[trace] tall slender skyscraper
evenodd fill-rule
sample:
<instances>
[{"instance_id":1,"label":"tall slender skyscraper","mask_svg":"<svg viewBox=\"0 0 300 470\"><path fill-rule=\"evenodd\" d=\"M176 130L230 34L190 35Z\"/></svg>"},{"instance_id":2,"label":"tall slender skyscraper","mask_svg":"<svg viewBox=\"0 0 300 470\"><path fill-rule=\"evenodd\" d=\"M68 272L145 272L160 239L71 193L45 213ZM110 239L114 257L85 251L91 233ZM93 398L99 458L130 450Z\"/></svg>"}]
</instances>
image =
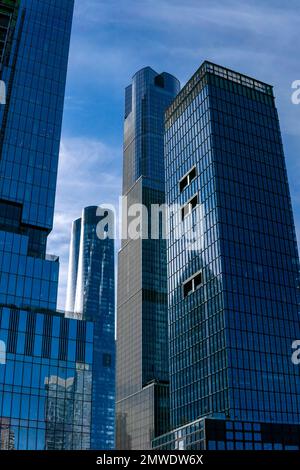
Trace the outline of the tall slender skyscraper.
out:
<instances>
[{"instance_id":1,"label":"tall slender skyscraper","mask_svg":"<svg viewBox=\"0 0 300 470\"><path fill-rule=\"evenodd\" d=\"M292 209L277 111L271 86L206 61L182 90L166 113L165 155L166 161L167 203L181 205L182 237L178 239L172 217L169 224L168 256L169 278L169 337L171 394L171 420L174 431L154 442L155 448L208 449L300 449L300 371L291 361L293 341L300 337L299 308L297 293L299 263ZM193 233L197 234L195 240L190 240Z\"/></svg>"},{"instance_id":2,"label":"tall slender skyscraper","mask_svg":"<svg viewBox=\"0 0 300 470\"><path fill-rule=\"evenodd\" d=\"M61 128L69 46L73 9L73 0L55 0L49 3L36 0L9 0L0 2L1 33L0 50L0 74L7 87L7 98L6 105L0 105L0 230L0 249L1 263L0 303L21 306L31 306L47 308L56 308L58 272L59 267L56 259L46 259L46 249L47 237L52 229Z\"/></svg>"},{"instance_id":3,"label":"tall slender skyscraper","mask_svg":"<svg viewBox=\"0 0 300 470\"><path fill-rule=\"evenodd\" d=\"M75 303L77 287L78 268L79 260L80 249L81 231L82 219L80 218L72 222L71 239L70 243L69 264L68 274L67 289L66 312L71 312L73 315L75 311ZM82 317L82 312L78 315Z\"/></svg>"},{"instance_id":4,"label":"tall slender skyscraper","mask_svg":"<svg viewBox=\"0 0 300 470\"><path fill-rule=\"evenodd\" d=\"M165 239L152 240L146 239L123 239L119 259L118 283L117 334L117 449L151 449L151 439L167 430L169 425L169 381L167 339L167 294L166 249ZM158 74L148 66L136 73L130 86L126 88L125 107L124 157L123 195L127 200L128 207L137 204L143 204L150 209L152 204L164 204L165 198L163 145L164 131L164 112L179 91L180 85L176 78L166 73Z\"/></svg>"},{"instance_id":5,"label":"tall slender skyscraper","mask_svg":"<svg viewBox=\"0 0 300 470\"><path fill-rule=\"evenodd\" d=\"M92 396L92 411L91 448L107 450L114 449L115 443L115 295L114 262L114 240L109 238L102 239L98 237L97 230L98 225L106 216L97 216L97 207L91 206L83 210L82 218L73 222L71 238L69 270L66 311L68 316L75 319L93 322L94 326L94 362Z\"/></svg>"},{"instance_id":6,"label":"tall slender skyscraper","mask_svg":"<svg viewBox=\"0 0 300 470\"><path fill-rule=\"evenodd\" d=\"M63 314L54 311L56 304L59 258L46 256L47 237L52 229L57 170L68 56L73 10L73 0L0 0L0 75L6 86L6 105L0 105L0 338L1 350L0 373L0 448L6 450L89 449L91 440L91 386L92 382L94 326L92 322L81 322L66 319Z\"/></svg>"}]
</instances>

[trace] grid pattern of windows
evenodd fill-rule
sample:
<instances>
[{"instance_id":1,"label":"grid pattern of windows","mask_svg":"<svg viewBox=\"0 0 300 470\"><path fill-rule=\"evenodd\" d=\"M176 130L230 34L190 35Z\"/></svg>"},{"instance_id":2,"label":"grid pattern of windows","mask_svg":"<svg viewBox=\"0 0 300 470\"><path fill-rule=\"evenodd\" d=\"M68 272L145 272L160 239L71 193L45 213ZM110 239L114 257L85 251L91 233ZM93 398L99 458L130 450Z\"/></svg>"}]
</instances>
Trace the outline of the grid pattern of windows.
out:
<instances>
[{"instance_id":1,"label":"grid pattern of windows","mask_svg":"<svg viewBox=\"0 0 300 470\"><path fill-rule=\"evenodd\" d=\"M79 328L83 328L86 320L94 323L95 346L94 351L93 399L92 412L92 428L91 449L114 449L115 443L115 293L114 270L114 239L102 240L98 238L96 230L103 217L97 216L97 207L91 206L83 210L82 218L77 220L73 223L70 256L70 265L68 285L69 297L69 308L68 317L85 320L78 323Z\"/></svg>"},{"instance_id":2,"label":"grid pattern of windows","mask_svg":"<svg viewBox=\"0 0 300 470\"><path fill-rule=\"evenodd\" d=\"M1 360L0 375L0 447L4 449L89 449L91 442L93 335L93 326L89 323L65 319L53 310L56 306L58 275L58 259L46 255L47 237L52 228L58 158L70 36L74 0L0 0L0 44L1 78L7 86L6 105L0 108L0 344L5 346L5 358Z\"/></svg>"},{"instance_id":3,"label":"grid pattern of windows","mask_svg":"<svg viewBox=\"0 0 300 470\"><path fill-rule=\"evenodd\" d=\"M300 423L300 405L298 394L300 379L290 359L290 348L293 341L300 333L298 314L297 283L299 264L294 224L277 112L272 97L263 95L264 99L256 99L248 94L240 85L230 86L222 78L210 77L210 98L216 181L218 191L219 231L222 255L224 287L227 313L229 363L232 375L234 414L238 419L249 419L293 423Z\"/></svg>"},{"instance_id":4,"label":"grid pattern of windows","mask_svg":"<svg viewBox=\"0 0 300 470\"><path fill-rule=\"evenodd\" d=\"M89 449L91 440L92 387L93 339L93 323L85 323L84 330L78 328L79 321L68 320L54 312L44 313L0 307L0 341L6 345L6 355L4 363L0 363L0 450L54 450Z\"/></svg>"},{"instance_id":5,"label":"grid pattern of windows","mask_svg":"<svg viewBox=\"0 0 300 470\"><path fill-rule=\"evenodd\" d=\"M169 427L168 404L168 378L167 313L167 279L166 242L161 238L161 226L159 239L123 240L119 258L117 352L117 447L124 449L151 449L151 438ZM128 207L135 203L144 204L151 214L151 204L161 205L165 203L164 166L163 150L164 134L164 112L179 90L179 83L174 77L166 73L159 75L150 68L145 68L135 74L132 85L126 89L124 144L124 164L123 195L128 197ZM152 221L147 219L149 233L151 233Z\"/></svg>"},{"instance_id":6,"label":"grid pattern of windows","mask_svg":"<svg viewBox=\"0 0 300 470\"><path fill-rule=\"evenodd\" d=\"M23 223L34 226L41 226L48 229L52 228L57 168L68 54L73 8L73 0L46 0L42 2L38 0L21 0L13 44L8 65L3 67L1 79L7 83L9 89L7 105L0 108L0 119L2 135L0 165L0 198L23 204Z\"/></svg>"},{"instance_id":7,"label":"grid pattern of windows","mask_svg":"<svg viewBox=\"0 0 300 470\"><path fill-rule=\"evenodd\" d=\"M177 204L191 208L190 201L197 195L197 207L187 212L184 221L184 236L179 239L174 235L178 229L175 220L171 219L168 247L169 281L169 317L171 384L171 415L173 427L192 421L198 417L212 412L217 409L226 412L229 408L224 306L222 291L221 258L217 224L217 201L214 182L213 156L211 142L210 111L208 91L206 86L195 98L175 122L166 132L166 163L167 201L169 205ZM184 192L180 192L179 181L193 167L197 169L196 176ZM188 289L190 280L201 271L202 275L196 290L193 285ZM188 249L191 228L198 234L192 249Z\"/></svg>"},{"instance_id":8,"label":"grid pattern of windows","mask_svg":"<svg viewBox=\"0 0 300 470\"><path fill-rule=\"evenodd\" d=\"M300 425L280 425L272 423L245 422L214 419L201 419L158 438L153 441L153 448L159 450L259 450L300 450Z\"/></svg>"},{"instance_id":9,"label":"grid pattern of windows","mask_svg":"<svg viewBox=\"0 0 300 470\"><path fill-rule=\"evenodd\" d=\"M56 308L57 289L58 279L58 263L28 256L28 238L24 236L8 232L0 232L0 303L10 305L41 307L42 308Z\"/></svg>"},{"instance_id":10,"label":"grid pattern of windows","mask_svg":"<svg viewBox=\"0 0 300 470\"><path fill-rule=\"evenodd\" d=\"M210 413L220 412L233 419L286 423L299 423L300 417L299 395L300 377L291 360L291 344L300 334L297 292L297 281L299 265L293 217L278 118L271 87L242 76L218 67L217 72L205 63L183 90L167 112L165 145L166 153L167 203L184 205L198 192L201 211L194 211L187 216L189 222L181 239L175 237L176 224L171 218L168 248L169 280L169 303L172 425L176 427ZM203 273L203 283L196 291L185 297L182 287L200 269ZM197 168L197 176L182 193L178 184L193 165ZM187 227L199 227L198 246L189 249L187 241Z\"/></svg>"},{"instance_id":11,"label":"grid pattern of windows","mask_svg":"<svg viewBox=\"0 0 300 470\"><path fill-rule=\"evenodd\" d=\"M38 306L45 308L55 309L56 305L58 270L58 263L46 259L46 247L47 237L52 228L59 147L69 46L74 0L27 0L0 2L0 16L6 15L4 10L9 10L9 24L1 61L1 79L6 83L7 89L6 105L0 107L0 263L0 302L20 306Z\"/></svg>"}]
</instances>

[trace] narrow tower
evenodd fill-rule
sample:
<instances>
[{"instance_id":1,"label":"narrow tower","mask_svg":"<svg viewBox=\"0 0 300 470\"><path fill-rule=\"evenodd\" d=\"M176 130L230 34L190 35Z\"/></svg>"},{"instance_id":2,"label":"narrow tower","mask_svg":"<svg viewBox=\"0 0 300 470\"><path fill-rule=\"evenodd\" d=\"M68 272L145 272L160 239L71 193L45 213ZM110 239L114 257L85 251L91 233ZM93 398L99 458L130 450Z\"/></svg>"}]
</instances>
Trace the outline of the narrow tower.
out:
<instances>
[{"instance_id":1,"label":"narrow tower","mask_svg":"<svg viewBox=\"0 0 300 470\"><path fill-rule=\"evenodd\" d=\"M74 221L72 227L70 253L67 301L66 309L68 317L94 323L94 361L92 399L91 449L114 450L115 442L115 291L114 268L114 240L105 237L99 238L97 231L98 226L104 219L106 212L101 216L97 216L97 207L93 206L83 209L82 218Z\"/></svg>"},{"instance_id":2,"label":"narrow tower","mask_svg":"<svg viewBox=\"0 0 300 470\"><path fill-rule=\"evenodd\" d=\"M166 243L162 238L155 240L147 239L148 232L143 226L144 239L123 239L119 257L117 325L117 449L150 449L152 438L167 430L169 426L169 381L167 339L167 282ZM126 88L125 105L124 157L123 194L129 208L134 204L142 204L150 210L152 204L165 204L164 157L164 113L180 89L180 84L176 78L166 73L158 74L152 69L148 67L136 73L130 86ZM149 217L148 224L150 231L151 221Z\"/></svg>"}]
</instances>

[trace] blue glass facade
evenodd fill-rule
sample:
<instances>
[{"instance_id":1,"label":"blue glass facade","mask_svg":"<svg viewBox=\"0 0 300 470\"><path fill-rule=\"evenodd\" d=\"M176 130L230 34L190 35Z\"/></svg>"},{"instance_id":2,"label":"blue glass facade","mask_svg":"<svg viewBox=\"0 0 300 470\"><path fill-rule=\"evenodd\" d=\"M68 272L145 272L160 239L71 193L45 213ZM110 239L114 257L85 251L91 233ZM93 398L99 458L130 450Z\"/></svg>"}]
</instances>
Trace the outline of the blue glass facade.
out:
<instances>
[{"instance_id":1,"label":"blue glass facade","mask_svg":"<svg viewBox=\"0 0 300 470\"><path fill-rule=\"evenodd\" d=\"M0 4L0 78L5 82L7 90L6 105L0 106L0 341L1 348L0 373L0 448L5 450L14 449L50 450L55 449L88 449L92 446L93 380L93 343L95 331L93 322L69 319L55 311L59 265L57 257L46 255L47 238L52 228L58 158L70 37L74 2L70 0L2 0Z\"/></svg>"},{"instance_id":2,"label":"blue glass facade","mask_svg":"<svg viewBox=\"0 0 300 470\"><path fill-rule=\"evenodd\" d=\"M300 372L291 362L291 344L300 334L297 291L299 264L292 209L278 118L272 87L221 67L205 62L183 89L166 113L166 132L165 139L167 198L169 204L179 204L182 208L180 224L184 227L181 239L176 238L176 220L170 219L168 249L169 285L169 317L171 412L173 429L202 417L220 415L228 419L247 422L300 424ZM194 230L198 235L194 244L189 244L188 235Z\"/></svg>"},{"instance_id":3,"label":"blue glass facade","mask_svg":"<svg viewBox=\"0 0 300 470\"><path fill-rule=\"evenodd\" d=\"M0 342L6 345L5 360L0 362L0 450L72 450L89 449L91 444L92 384L94 323L67 319L55 312L35 311L4 307L0 307Z\"/></svg>"},{"instance_id":4,"label":"blue glass facade","mask_svg":"<svg viewBox=\"0 0 300 470\"><path fill-rule=\"evenodd\" d=\"M108 238L104 240L99 238L97 232L98 225L105 217L97 215L97 207L92 206L83 210L82 218L73 222L70 252L70 263L66 311L68 316L86 321L94 322L94 366L92 396L91 449L114 449L115 443L115 291L114 268L114 240Z\"/></svg>"},{"instance_id":5,"label":"blue glass facade","mask_svg":"<svg viewBox=\"0 0 300 470\"><path fill-rule=\"evenodd\" d=\"M300 425L278 424L263 422L247 422L216 419L202 418L179 428L154 440L153 444L153 448L159 450L209 450L264 451L268 450L279 451L295 451L300 449Z\"/></svg>"},{"instance_id":6,"label":"blue glass facade","mask_svg":"<svg viewBox=\"0 0 300 470\"><path fill-rule=\"evenodd\" d=\"M151 449L151 439L169 428L169 382L167 336L167 285L166 242L161 237L157 239L146 239L147 234L142 240L124 239L119 256L118 281L117 342L117 449ZM164 140L164 113L180 89L180 84L176 78L166 73L158 74L148 66L136 73L130 86L126 88L125 99L123 195L127 199L128 207L137 204L142 204L148 208L151 214L151 205L155 204L160 205L165 203L164 162L163 154ZM151 217L149 217L147 229L151 230ZM146 230L146 221L142 221L142 231Z\"/></svg>"},{"instance_id":7,"label":"blue glass facade","mask_svg":"<svg viewBox=\"0 0 300 470\"><path fill-rule=\"evenodd\" d=\"M32 306L46 308L56 308L56 302L59 263L45 259L47 237L52 228L60 137L69 46L73 9L73 0L57 0L41 2L37 0L9 0L0 2L1 23L5 26L2 36L6 41L0 42L1 62L1 79L6 83L7 91L6 105L0 106L0 269L1 276L0 287L0 303L21 306Z\"/></svg>"}]
</instances>

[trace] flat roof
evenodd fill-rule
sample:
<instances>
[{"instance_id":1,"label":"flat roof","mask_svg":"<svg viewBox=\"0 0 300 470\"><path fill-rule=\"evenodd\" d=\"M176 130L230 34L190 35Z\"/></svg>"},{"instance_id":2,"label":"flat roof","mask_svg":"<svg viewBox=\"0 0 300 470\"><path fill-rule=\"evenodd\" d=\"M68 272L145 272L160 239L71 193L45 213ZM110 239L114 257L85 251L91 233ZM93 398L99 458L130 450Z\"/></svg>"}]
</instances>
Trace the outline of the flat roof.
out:
<instances>
[{"instance_id":1,"label":"flat roof","mask_svg":"<svg viewBox=\"0 0 300 470\"><path fill-rule=\"evenodd\" d=\"M185 99L204 76L209 73L227 80L247 87L254 90L268 95L274 97L273 90L273 86L251 77L205 60L200 67L182 89L167 110L166 113L167 119L171 116L175 110Z\"/></svg>"}]
</instances>

